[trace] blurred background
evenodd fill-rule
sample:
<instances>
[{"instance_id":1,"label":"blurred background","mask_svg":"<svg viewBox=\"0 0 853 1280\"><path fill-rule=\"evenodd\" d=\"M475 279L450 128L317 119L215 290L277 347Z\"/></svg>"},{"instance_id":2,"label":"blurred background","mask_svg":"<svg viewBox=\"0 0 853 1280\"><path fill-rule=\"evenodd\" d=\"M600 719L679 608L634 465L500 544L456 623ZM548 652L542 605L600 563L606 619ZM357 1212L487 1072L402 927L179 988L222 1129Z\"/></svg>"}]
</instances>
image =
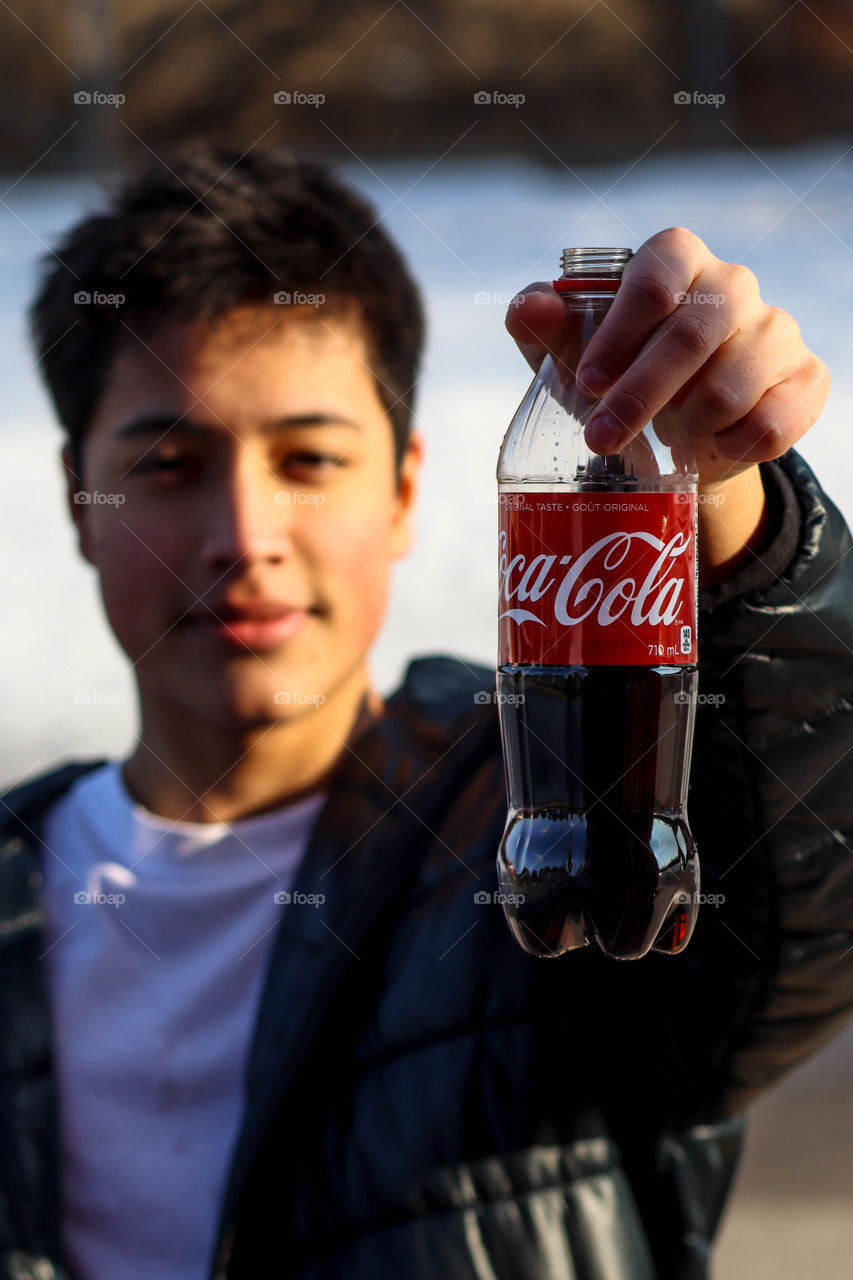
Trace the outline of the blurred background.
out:
<instances>
[{"instance_id":1,"label":"blurred background","mask_svg":"<svg viewBox=\"0 0 853 1280\"><path fill-rule=\"evenodd\" d=\"M400 242L425 290L431 331L417 408L428 451L417 549L397 571L394 603L373 664L378 686L392 690L413 653L448 651L493 665L495 659L496 515L494 468L502 435L529 379L502 326L509 298L530 280L553 278L564 244L638 244L665 225L686 224L719 255L755 270L765 299L789 309L834 376L829 407L801 447L835 500L853 520L853 452L850 447L853 260L853 8L839 0L559 1L441 0L426 3L307 0L298 6L167 0L11 0L0 9L0 272L0 462L5 480L0 508L0 562L7 623L0 632L0 683L5 729L0 745L0 784L8 784L69 758L127 752L136 726L131 680L103 619L92 574L76 555L60 483L59 436L27 344L25 318L37 262L72 220L98 203L100 183L114 171L191 135L214 136L243 150L275 143L331 162L378 206L383 224ZM747 1155L717 1253L716 1280L847 1279L853 1274L853 1114L849 1094L853 1031L755 1107Z\"/></svg>"}]
</instances>

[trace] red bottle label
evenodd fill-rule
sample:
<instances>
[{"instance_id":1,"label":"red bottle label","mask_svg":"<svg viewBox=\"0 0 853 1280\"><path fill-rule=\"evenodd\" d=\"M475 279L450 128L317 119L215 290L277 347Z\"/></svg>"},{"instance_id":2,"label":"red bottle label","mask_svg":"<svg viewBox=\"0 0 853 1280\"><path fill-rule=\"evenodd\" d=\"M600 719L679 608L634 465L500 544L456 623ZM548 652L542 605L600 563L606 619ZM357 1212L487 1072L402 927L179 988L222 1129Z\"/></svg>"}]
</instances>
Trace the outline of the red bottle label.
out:
<instances>
[{"instance_id":1,"label":"red bottle label","mask_svg":"<svg viewBox=\"0 0 853 1280\"><path fill-rule=\"evenodd\" d=\"M696 622L695 495L687 493L637 492L562 493L526 490L500 494L499 589L499 664L592 665L685 665L697 662Z\"/></svg>"}]
</instances>

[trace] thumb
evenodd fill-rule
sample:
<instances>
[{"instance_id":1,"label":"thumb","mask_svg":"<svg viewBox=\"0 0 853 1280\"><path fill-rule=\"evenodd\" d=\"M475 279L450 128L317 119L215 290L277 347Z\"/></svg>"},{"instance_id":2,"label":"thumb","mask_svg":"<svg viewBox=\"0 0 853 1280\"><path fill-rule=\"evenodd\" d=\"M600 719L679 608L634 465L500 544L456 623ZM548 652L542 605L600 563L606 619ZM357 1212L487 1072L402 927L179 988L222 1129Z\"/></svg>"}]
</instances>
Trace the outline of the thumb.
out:
<instances>
[{"instance_id":1,"label":"thumb","mask_svg":"<svg viewBox=\"0 0 853 1280\"><path fill-rule=\"evenodd\" d=\"M548 282L537 282L528 286L513 298L506 315L505 325L525 359L534 371L538 369L545 355L556 351L565 339L567 331L566 305Z\"/></svg>"}]
</instances>

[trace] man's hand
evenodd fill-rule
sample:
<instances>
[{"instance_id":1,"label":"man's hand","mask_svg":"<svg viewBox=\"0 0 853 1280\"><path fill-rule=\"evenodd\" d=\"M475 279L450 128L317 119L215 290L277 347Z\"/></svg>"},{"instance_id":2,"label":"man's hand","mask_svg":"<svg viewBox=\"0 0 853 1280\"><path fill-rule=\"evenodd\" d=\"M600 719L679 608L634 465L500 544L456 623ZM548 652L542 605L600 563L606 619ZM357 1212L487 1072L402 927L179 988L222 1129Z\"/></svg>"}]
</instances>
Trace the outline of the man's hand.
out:
<instances>
[{"instance_id":1,"label":"man's hand","mask_svg":"<svg viewBox=\"0 0 853 1280\"><path fill-rule=\"evenodd\" d=\"M684 228L672 228L649 238L629 261L613 304L587 348L576 375L584 393L602 398L587 427L587 441L598 453L615 453L666 407L667 417L683 423L691 434L699 472L700 491L715 498L701 507L700 556L706 582L725 575L761 543L765 499L756 464L782 456L814 424L825 402L829 384L828 368L804 345L797 324L786 311L763 303L757 280L749 269L717 259L700 239ZM567 333L565 303L549 284L531 284L509 307L505 325L531 366L536 369L546 353L558 354Z\"/></svg>"}]
</instances>

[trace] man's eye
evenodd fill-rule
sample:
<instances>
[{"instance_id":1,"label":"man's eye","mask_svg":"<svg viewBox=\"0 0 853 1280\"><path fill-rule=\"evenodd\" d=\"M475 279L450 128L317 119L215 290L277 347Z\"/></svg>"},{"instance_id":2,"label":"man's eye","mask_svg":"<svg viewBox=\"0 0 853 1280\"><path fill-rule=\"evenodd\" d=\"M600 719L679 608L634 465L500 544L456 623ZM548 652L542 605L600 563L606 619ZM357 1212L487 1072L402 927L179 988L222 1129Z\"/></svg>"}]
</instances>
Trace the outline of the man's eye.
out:
<instances>
[{"instance_id":1,"label":"man's eye","mask_svg":"<svg viewBox=\"0 0 853 1280\"><path fill-rule=\"evenodd\" d=\"M321 474L328 470L346 465L343 459L339 455L319 453L310 451L301 451L288 453L281 463L284 470L299 470L313 474Z\"/></svg>"},{"instance_id":2,"label":"man's eye","mask_svg":"<svg viewBox=\"0 0 853 1280\"><path fill-rule=\"evenodd\" d=\"M149 455L134 466L132 470L136 473L175 473L189 466L190 458L180 455L171 455L165 456Z\"/></svg>"}]
</instances>

